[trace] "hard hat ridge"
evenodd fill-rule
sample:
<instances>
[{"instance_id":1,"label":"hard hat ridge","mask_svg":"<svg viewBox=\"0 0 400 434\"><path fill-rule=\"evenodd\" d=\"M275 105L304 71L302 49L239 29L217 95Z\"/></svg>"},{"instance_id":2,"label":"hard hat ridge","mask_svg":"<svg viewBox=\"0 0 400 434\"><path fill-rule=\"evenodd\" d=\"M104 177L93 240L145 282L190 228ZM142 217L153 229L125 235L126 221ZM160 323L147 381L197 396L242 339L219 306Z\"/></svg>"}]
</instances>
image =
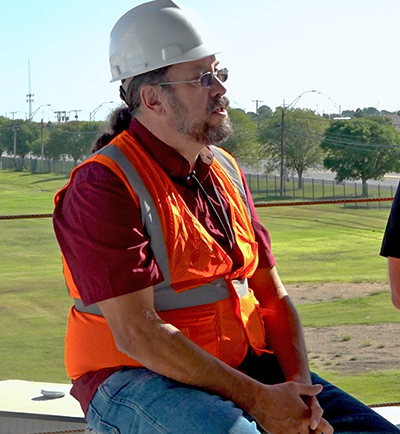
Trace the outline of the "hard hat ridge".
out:
<instances>
[{"instance_id":1,"label":"hard hat ridge","mask_svg":"<svg viewBox=\"0 0 400 434\"><path fill-rule=\"evenodd\" d=\"M218 50L210 48L206 43L193 16L189 12L184 10L175 2L171 0L155 0L138 6L129 11L119 19L112 30L110 38L110 65L112 78L111 82L128 78L170 65L197 60L216 54Z\"/></svg>"}]
</instances>

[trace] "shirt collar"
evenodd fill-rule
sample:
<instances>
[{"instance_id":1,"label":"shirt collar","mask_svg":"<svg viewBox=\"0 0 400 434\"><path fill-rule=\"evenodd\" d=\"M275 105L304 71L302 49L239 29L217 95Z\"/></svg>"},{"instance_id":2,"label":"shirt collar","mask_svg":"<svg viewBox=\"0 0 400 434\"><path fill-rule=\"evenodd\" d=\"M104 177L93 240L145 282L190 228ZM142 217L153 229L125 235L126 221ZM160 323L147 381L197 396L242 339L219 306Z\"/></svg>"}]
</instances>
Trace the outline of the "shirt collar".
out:
<instances>
[{"instance_id":1,"label":"shirt collar","mask_svg":"<svg viewBox=\"0 0 400 434\"><path fill-rule=\"evenodd\" d=\"M134 117L131 121L128 132L135 138L157 163L170 177L177 178L187 178L191 171L190 163L177 151L163 142L155 136ZM209 174L209 169L213 159L213 153L209 148L205 148L196 162L193 169L196 173L197 178L202 182Z\"/></svg>"}]
</instances>

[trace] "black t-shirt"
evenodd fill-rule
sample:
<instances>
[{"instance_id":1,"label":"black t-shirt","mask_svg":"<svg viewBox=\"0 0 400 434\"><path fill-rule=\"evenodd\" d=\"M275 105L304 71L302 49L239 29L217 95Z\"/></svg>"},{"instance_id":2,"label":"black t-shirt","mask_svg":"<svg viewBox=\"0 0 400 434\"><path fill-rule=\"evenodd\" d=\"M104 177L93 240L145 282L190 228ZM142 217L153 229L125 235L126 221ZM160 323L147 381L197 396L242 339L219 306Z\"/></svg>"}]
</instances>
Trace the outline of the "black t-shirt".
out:
<instances>
[{"instance_id":1,"label":"black t-shirt","mask_svg":"<svg viewBox=\"0 0 400 434\"><path fill-rule=\"evenodd\" d=\"M400 258L400 190L399 186L398 186L389 217L386 228L381 248L380 255L387 257L391 256L392 257Z\"/></svg>"}]
</instances>

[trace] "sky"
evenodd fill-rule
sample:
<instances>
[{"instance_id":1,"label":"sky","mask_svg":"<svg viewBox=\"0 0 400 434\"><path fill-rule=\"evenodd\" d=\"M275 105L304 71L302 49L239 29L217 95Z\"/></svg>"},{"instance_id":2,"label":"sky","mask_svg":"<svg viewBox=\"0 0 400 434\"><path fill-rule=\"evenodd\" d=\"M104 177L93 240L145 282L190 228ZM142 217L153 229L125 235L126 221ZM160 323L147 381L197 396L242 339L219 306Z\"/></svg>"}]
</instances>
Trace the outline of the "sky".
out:
<instances>
[{"instance_id":1,"label":"sky","mask_svg":"<svg viewBox=\"0 0 400 434\"><path fill-rule=\"evenodd\" d=\"M400 110L399 68L400 64L399 33L400 0L178 0L179 4L193 10L207 25L211 36L221 48L220 65L229 69L229 79L226 84L232 107L255 112L257 106L266 105L273 108L283 105L315 110L319 114L368 107L391 111ZM61 1L39 0L21 0L17 1L2 1L0 7L0 116L25 119L29 113L28 94L33 94L32 113L36 112L34 120L56 121L55 111L68 111L70 118L103 120L119 104L118 83L110 83L108 57L109 35L114 25L123 14L143 1L121 0L114 2L102 0L75 0Z\"/></svg>"}]
</instances>

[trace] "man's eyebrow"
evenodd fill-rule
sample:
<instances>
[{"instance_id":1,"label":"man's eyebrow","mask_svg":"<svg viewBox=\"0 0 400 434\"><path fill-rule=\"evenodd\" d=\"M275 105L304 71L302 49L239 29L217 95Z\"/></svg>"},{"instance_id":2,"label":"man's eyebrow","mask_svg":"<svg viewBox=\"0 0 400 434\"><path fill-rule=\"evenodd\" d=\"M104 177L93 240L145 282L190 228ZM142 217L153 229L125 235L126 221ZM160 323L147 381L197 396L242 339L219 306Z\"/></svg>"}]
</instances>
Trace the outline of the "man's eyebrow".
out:
<instances>
[{"instance_id":1,"label":"man's eyebrow","mask_svg":"<svg viewBox=\"0 0 400 434\"><path fill-rule=\"evenodd\" d=\"M203 66L199 66L195 68L197 72L198 70L198 72L202 72L204 71L204 67ZM220 63L220 61L218 60L216 60L215 63L212 64L212 67L216 68Z\"/></svg>"},{"instance_id":2,"label":"man's eyebrow","mask_svg":"<svg viewBox=\"0 0 400 434\"><path fill-rule=\"evenodd\" d=\"M209 72L208 67L204 67L203 65L199 65L193 68L193 70L188 74L192 74L194 76L200 75L204 73ZM217 66L221 63L219 62L221 61L217 60L210 66L214 69L217 69Z\"/></svg>"}]
</instances>

